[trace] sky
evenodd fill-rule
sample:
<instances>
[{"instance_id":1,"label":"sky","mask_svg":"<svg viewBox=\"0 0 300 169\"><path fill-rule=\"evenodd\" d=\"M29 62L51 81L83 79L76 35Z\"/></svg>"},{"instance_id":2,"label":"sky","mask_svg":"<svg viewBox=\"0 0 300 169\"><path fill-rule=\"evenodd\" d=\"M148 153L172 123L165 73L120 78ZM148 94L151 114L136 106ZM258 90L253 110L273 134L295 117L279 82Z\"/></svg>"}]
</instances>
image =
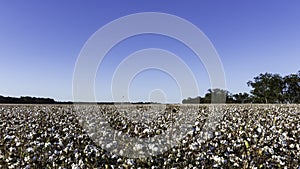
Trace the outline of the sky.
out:
<instances>
[{"instance_id":1,"label":"sky","mask_svg":"<svg viewBox=\"0 0 300 169\"><path fill-rule=\"evenodd\" d=\"M160 12L174 15L189 21L200 29L212 43L218 54L222 63L225 75L227 90L233 93L248 92L252 89L245 84L261 73L269 72L284 75L295 73L300 69L300 1L294 0L289 1L277 0L229 0L225 1L209 0L192 0L188 1L172 0L161 1L157 0L146 1L134 0L114 1L116 0L98 1L69 0L61 1L57 0L47 1L29 0L25 1L15 0L2 0L0 4L0 95L17 97L22 96L48 97L62 101L73 100L72 90L75 65L80 52L88 39L99 29L105 25L121 17L135 13L148 12ZM153 34L145 34L128 38L117 44L107 53L97 70L97 74L95 78L95 93L97 101L113 101L111 89L112 78L119 64L131 54L142 49L157 48L169 51L179 56L190 69L195 77L199 87L199 93L195 93L191 96L204 95L211 85L207 71L193 51L180 42L172 38ZM165 72L153 69L149 69L136 74L128 86L130 101L143 101L180 102L183 97L176 79Z\"/></svg>"}]
</instances>

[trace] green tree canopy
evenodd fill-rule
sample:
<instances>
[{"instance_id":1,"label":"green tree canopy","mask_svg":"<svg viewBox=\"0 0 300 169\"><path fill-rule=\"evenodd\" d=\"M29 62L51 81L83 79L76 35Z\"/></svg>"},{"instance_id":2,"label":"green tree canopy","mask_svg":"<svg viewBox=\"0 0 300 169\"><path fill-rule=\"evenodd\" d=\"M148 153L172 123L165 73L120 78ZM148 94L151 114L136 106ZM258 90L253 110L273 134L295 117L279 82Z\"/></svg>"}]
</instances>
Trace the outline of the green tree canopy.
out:
<instances>
[{"instance_id":1,"label":"green tree canopy","mask_svg":"<svg viewBox=\"0 0 300 169\"><path fill-rule=\"evenodd\" d=\"M285 87L284 91L286 102L291 103L300 103L300 71L296 74L291 74L284 77L284 81Z\"/></svg>"},{"instance_id":2,"label":"green tree canopy","mask_svg":"<svg viewBox=\"0 0 300 169\"><path fill-rule=\"evenodd\" d=\"M284 81L282 77L278 74L264 73L266 74L261 74L258 76L254 77L254 81L248 81L250 82L246 83L254 89L250 91L253 95L254 97L254 101L260 103L283 103L284 101L284 96L283 91L285 84L284 86Z\"/></svg>"},{"instance_id":3,"label":"green tree canopy","mask_svg":"<svg viewBox=\"0 0 300 169\"><path fill-rule=\"evenodd\" d=\"M235 103L251 103L252 101L250 95L248 93L244 92L245 93L241 93L235 94L233 96L234 101L235 99Z\"/></svg>"}]
</instances>

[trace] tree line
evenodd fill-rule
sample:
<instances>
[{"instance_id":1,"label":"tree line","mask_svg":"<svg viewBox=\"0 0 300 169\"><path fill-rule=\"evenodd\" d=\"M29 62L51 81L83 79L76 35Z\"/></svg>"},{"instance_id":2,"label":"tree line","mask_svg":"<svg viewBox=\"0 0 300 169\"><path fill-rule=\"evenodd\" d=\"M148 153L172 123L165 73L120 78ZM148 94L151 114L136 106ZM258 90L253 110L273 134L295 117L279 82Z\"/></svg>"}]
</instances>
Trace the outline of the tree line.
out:
<instances>
[{"instance_id":1,"label":"tree line","mask_svg":"<svg viewBox=\"0 0 300 169\"><path fill-rule=\"evenodd\" d=\"M31 103L38 104L50 104L59 103L54 100L55 99L47 98L39 98L27 96L21 96L20 98L12 97L8 97L0 96L0 103L7 103L24 104L33 104Z\"/></svg>"},{"instance_id":2,"label":"tree line","mask_svg":"<svg viewBox=\"0 0 300 169\"><path fill-rule=\"evenodd\" d=\"M300 103L300 70L296 73L291 74L284 76L279 75L281 74L273 74L267 72L263 74L262 73L255 77L251 80L246 83L251 89L250 94L245 92L241 93L233 94L226 90L222 89L209 89L207 93L202 97L200 96L193 98L190 97L182 100L182 104L205 103L212 103L212 97L213 99L213 103L267 103ZM71 104L74 102L58 102L53 99L49 98L39 98L27 96L23 96L19 98L11 97L5 97L0 95L0 103L13 103L20 104L18 103L27 104L32 104L30 103L39 104ZM103 102L99 103L97 104L106 104ZM113 102L110 104L114 104Z\"/></svg>"},{"instance_id":3,"label":"tree line","mask_svg":"<svg viewBox=\"0 0 300 169\"><path fill-rule=\"evenodd\" d=\"M266 72L267 73L262 73L255 77L251 80L246 83L251 89L250 94L246 92L243 93L233 94L226 90L222 89L209 89L207 93L203 97L199 96L194 98L189 97L189 98L182 100L182 104L205 103L211 103L214 97L213 103L224 103L226 97L226 103L286 103L300 103L300 70L296 73L291 74L284 76L279 75L281 74L274 74Z\"/></svg>"},{"instance_id":4,"label":"tree line","mask_svg":"<svg viewBox=\"0 0 300 169\"><path fill-rule=\"evenodd\" d=\"M14 97L5 97L0 95L0 105L1 103L4 104L93 104L104 105L123 104L159 104L161 103L153 102L77 102L67 101L63 102L61 101L57 101L51 98L40 98L28 96L22 96L18 98Z\"/></svg>"}]
</instances>

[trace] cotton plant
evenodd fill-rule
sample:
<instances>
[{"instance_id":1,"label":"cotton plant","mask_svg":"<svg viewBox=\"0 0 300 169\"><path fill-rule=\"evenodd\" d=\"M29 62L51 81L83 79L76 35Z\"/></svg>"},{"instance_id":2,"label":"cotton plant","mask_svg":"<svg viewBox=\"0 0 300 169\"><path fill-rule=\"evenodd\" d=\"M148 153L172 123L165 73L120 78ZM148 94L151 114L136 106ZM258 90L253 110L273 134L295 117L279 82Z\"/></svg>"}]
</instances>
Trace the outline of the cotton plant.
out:
<instances>
[{"instance_id":1,"label":"cotton plant","mask_svg":"<svg viewBox=\"0 0 300 169\"><path fill-rule=\"evenodd\" d=\"M209 105L191 105L187 106L169 105L162 108L156 105L151 109L149 105L124 105L119 108L113 105L2 105L0 113L0 168L111 168L205 168L209 167L224 168L299 168L300 162L300 105L248 105L224 105L218 108L222 114L213 129L208 131L202 130L209 116ZM107 150L116 147L117 143L113 142L102 147L93 139L104 133L99 124L106 122L115 130L117 135L127 134L132 137L150 138L164 133L174 125L179 118L181 112L190 111L192 107L199 109L190 130L185 136L178 140L177 144L154 156L142 158L131 158L126 156L125 151L121 151L117 154ZM152 149L159 152L159 148L153 145ZM138 145L135 149L143 149L142 145ZM127 116L131 111L135 111L132 116Z\"/></svg>"}]
</instances>

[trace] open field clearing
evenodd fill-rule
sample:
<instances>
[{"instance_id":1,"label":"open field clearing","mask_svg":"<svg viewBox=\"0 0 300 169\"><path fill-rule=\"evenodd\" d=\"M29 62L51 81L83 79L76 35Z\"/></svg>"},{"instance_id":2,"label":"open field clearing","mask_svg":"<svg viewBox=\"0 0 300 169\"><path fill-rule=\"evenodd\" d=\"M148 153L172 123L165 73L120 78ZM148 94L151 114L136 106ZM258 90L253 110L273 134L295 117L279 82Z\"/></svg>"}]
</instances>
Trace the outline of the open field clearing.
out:
<instances>
[{"instance_id":1,"label":"open field clearing","mask_svg":"<svg viewBox=\"0 0 300 169\"><path fill-rule=\"evenodd\" d=\"M0 105L0 168L300 168L300 105L252 105L245 105L122 105L118 106L108 105ZM132 147L131 151L123 150L116 137L124 138L129 137L147 140L167 133L169 137L157 141L162 145L148 145L144 147L140 144ZM125 140L121 143L130 148L133 143ZM185 124L184 128L179 126ZM178 137L183 133L182 137Z\"/></svg>"}]
</instances>

